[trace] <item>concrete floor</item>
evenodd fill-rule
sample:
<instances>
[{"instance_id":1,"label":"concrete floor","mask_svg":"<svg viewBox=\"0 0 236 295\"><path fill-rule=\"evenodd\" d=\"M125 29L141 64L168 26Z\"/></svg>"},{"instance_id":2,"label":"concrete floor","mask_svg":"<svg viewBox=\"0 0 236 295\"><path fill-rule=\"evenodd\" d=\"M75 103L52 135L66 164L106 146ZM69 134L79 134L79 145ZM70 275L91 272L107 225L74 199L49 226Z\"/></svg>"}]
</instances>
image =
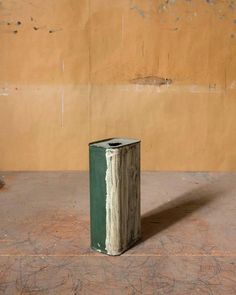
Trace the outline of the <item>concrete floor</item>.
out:
<instances>
[{"instance_id":1,"label":"concrete floor","mask_svg":"<svg viewBox=\"0 0 236 295\"><path fill-rule=\"evenodd\" d=\"M142 225L143 239L134 247L119 257L110 257L89 250L89 223L88 172L52 172L36 173L16 172L14 173L3 173L6 184L0 191L0 294L72 294L121 295L132 294L176 294L180 295L207 294L232 295L236 293L236 173L158 173L146 172L142 174Z\"/></svg>"}]
</instances>

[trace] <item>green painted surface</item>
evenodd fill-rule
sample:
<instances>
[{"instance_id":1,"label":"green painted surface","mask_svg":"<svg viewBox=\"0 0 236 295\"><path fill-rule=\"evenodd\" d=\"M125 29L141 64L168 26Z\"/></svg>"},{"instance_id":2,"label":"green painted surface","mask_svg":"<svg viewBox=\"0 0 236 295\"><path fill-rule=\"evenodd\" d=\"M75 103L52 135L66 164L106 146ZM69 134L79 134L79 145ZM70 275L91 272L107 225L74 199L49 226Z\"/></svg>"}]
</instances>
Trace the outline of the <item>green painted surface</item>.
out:
<instances>
[{"instance_id":1,"label":"green painted surface","mask_svg":"<svg viewBox=\"0 0 236 295\"><path fill-rule=\"evenodd\" d=\"M132 145L140 142L141 141L136 139L120 138L112 138L104 140L103 140L91 143L93 146L100 147L107 149L116 148L121 148L128 145Z\"/></svg>"},{"instance_id":2,"label":"green painted surface","mask_svg":"<svg viewBox=\"0 0 236 295\"><path fill-rule=\"evenodd\" d=\"M105 247L106 231L106 185L105 181L106 171L106 158L105 154L106 150L100 147L90 145L89 148L90 175L90 217L91 239L91 247L102 252L106 253Z\"/></svg>"},{"instance_id":3,"label":"green painted surface","mask_svg":"<svg viewBox=\"0 0 236 295\"><path fill-rule=\"evenodd\" d=\"M140 140L121 138L112 138L90 143L89 148L90 176L90 221L91 247L95 250L111 255L119 255L126 250L139 238L138 234L134 237L134 230L140 228L139 224L140 218L139 214L140 208L139 177L132 177L140 173L139 162L140 157L139 152ZM119 163L115 170L114 175L111 169L110 159L107 164L106 153L115 149L119 149ZM111 187L116 180L119 179L119 192L113 192ZM123 226L123 230L115 231L118 223ZM106 181L106 176L107 172L111 179L107 185ZM118 240L122 240L122 243L117 247ZM113 155L111 160L114 162L116 157ZM131 147L135 144L135 150ZM123 232L127 233L122 237ZM137 200L133 198L137 195ZM116 202L113 205L112 201Z\"/></svg>"}]
</instances>

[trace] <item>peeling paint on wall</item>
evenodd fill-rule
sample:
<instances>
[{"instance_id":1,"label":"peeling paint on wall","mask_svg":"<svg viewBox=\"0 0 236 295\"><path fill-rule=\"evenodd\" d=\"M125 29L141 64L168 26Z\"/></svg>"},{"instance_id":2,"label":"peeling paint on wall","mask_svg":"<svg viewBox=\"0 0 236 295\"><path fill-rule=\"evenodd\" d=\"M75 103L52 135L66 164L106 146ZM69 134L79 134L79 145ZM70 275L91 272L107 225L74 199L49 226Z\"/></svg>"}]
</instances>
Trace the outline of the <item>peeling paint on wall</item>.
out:
<instances>
[{"instance_id":1,"label":"peeling paint on wall","mask_svg":"<svg viewBox=\"0 0 236 295\"><path fill-rule=\"evenodd\" d=\"M145 13L141 8L136 5L132 7L131 6L131 10L133 10L137 11L138 14L144 18L145 17Z\"/></svg>"},{"instance_id":2,"label":"peeling paint on wall","mask_svg":"<svg viewBox=\"0 0 236 295\"><path fill-rule=\"evenodd\" d=\"M131 83L135 84L146 85L152 85L157 86L168 85L172 84L172 80L167 78L163 78L155 76L145 76L147 77L142 77L136 78L131 80Z\"/></svg>"},{"instance_id":3,"label":"peeling paint on wall","mask_svg":"<svg viewBox=\"0 0 236 295\"><path fill-rule=\"evenodd\" d=\"M195 11L190 11L196 9L197 5L202 6L202 10L208 7L214 12L215 17L223 21L228 21L226 22L235 21L227 17L227 11L235 9L235 0L222 1L216 0L202 0L201 2L196 0L187 0L182 2L182 5L186 6L186 11L182 16L181 21L187 20L191 21L195 20L193 18L197 17L198 13ZM152 1L149 9L145 9L145 1L143 5L140 5L143 3L139 1L133 1L133 6L130 8L135 11L143 18L151 19L152 18L156 18L157 14L161 17L168 14L172 18L171 11L179 6L180 1L172 0L162 0L157 3ZM172 21L176 21L176 18L172 20ZM180 19L178 16L178 22ZM204 7L205 4L205 8Z\"/></svg>"}]
</instances>

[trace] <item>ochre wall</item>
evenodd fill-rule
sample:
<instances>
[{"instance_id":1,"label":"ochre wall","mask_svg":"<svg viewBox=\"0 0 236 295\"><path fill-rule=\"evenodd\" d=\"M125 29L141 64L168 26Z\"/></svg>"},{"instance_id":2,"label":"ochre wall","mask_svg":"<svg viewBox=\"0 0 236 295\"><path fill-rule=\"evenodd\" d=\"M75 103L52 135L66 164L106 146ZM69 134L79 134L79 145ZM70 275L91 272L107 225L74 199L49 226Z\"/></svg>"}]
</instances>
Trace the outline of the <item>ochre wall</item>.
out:
<instances>
[{"instance_id":1,"label":"ochre wall","mask_svg":"<svg viewBox=\"0 0 236 295\"><path fill-rule=\"evenodd\" d=\"M142 139L142 170L236 170L236 5L236 1L204 0L121 0L117 1L99 0L23 0L1 0L0 5L0 170L45 170L88 169L88 142L103 138L120 136L125 137L138 138Z\"/></svg>"}]
</instances>

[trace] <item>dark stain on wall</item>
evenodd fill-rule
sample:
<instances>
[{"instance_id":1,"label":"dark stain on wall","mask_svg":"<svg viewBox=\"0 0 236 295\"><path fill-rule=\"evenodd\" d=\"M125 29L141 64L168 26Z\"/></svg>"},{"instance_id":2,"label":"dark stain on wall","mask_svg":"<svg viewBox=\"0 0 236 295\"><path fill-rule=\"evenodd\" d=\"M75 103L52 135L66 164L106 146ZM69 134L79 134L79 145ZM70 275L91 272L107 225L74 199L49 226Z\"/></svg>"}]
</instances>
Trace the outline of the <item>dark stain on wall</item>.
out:
<instances>
[{"instance_id":1,"label":"dark stain on wall","mask_svg":"<svg viewBox=\"0 0 236 295\"><path fill-rule=\"evenodd\" d=\"M228 6L228 8L233 10L235 8L235 4L233 0L231 1L230 2Z\"/></svg>"},{"instance_id":2,"label":"dark stain on wall","mask_svg":"<svg viewBox=\"0 0 236 295\"><path fill-rule=\"evenodd\" d=\"M131 6L131 10L134 10L138 12L138 14L144 18L145 17L145 13L144 10L143 10L139 7L136 5L132 7Z\"/></svg>"},{"instance_id":3,"label":"dark stain on wall","mask_svg":"<svg viewBox=\"0 0 236 295\"><path fill-rule=\"evenodd\" d=\"M164 85L168 85L172 84L172 80L167 78L165 78L154 76L147 76L143 77L139 77L131 80L132 85L133 84L146 85L160 86Z\"/></svg>"},{"instance_id":4,"label":"dark stain on wall","mask_svg":"<svg viewBox=\"0 0 236 295\"><path fill-rule=\"evenodd\" d=\"M63 30L60 28L56 29L52 29L47 32L52 33L53 33Z\"/></svg>"},{"instance_id":5,"label":"dark stain on wall","mask_svg":"<svg viewBox=\"0 0 236 295\"><path fill-rule=\"evenodd\" d=\"M209 4L214 4L214 1L212 0L207 0L205 1Z\"/></svg>"}]
</instances>

